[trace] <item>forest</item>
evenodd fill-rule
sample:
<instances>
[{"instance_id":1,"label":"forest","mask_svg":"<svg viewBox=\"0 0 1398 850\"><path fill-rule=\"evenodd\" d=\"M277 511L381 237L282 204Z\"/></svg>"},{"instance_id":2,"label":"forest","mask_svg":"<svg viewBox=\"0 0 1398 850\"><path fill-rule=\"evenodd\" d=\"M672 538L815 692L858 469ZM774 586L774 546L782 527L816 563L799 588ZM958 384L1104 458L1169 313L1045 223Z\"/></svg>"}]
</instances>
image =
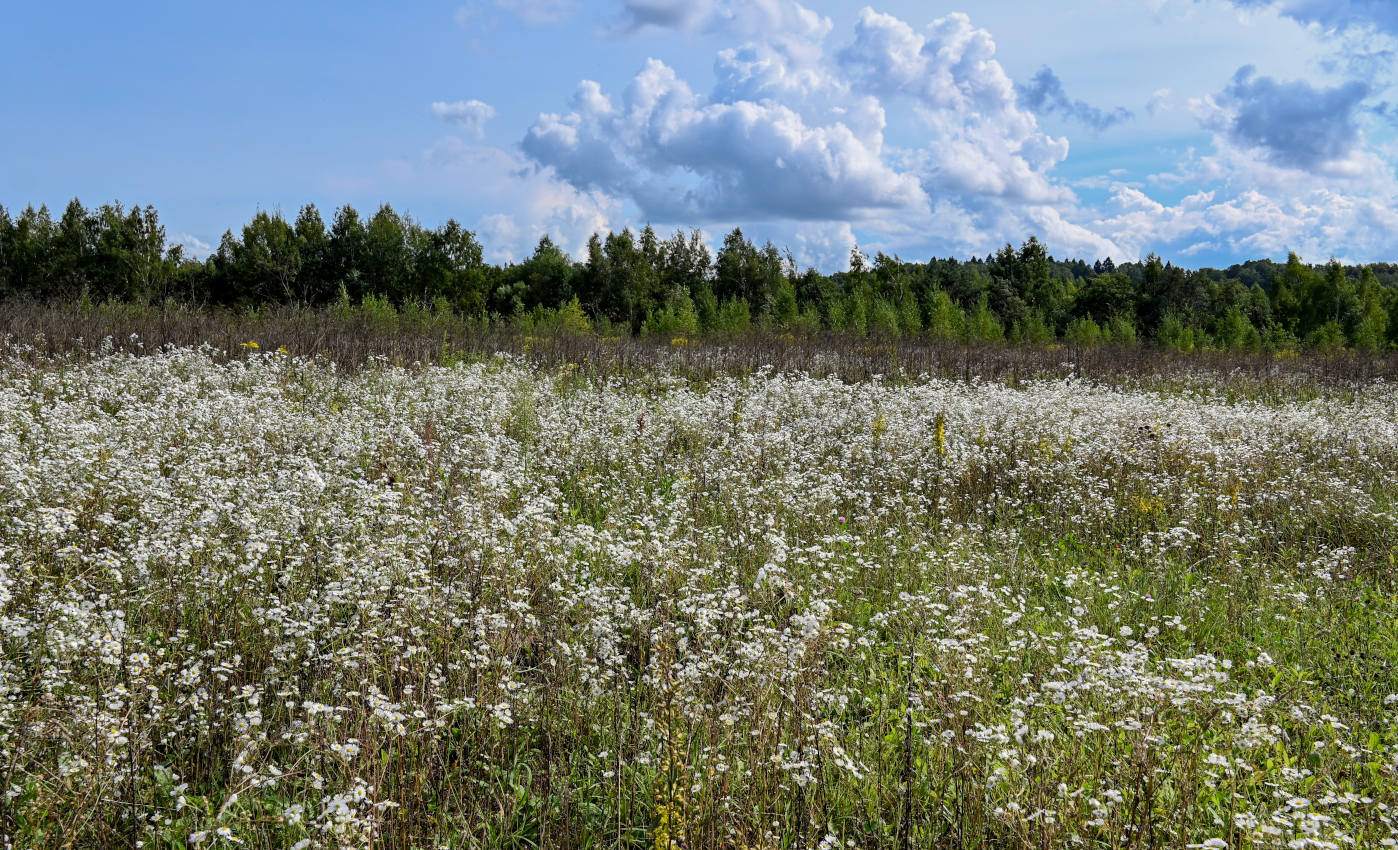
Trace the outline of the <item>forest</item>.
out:
<instances>
[{"instance_id":1,"label":"forest","mask_svg":"<svg viewBox=\"0 0 1398 850\"><path fill-rule=\"evenodd\" d=\"M1189 269L1152 255L1137 263L1054 258L1035 236L982 258L913 261L852 247L849 271L826 274L798 266L789 250L756 244L735 227L713 253L698 228L662 236L651 227L592 235L583 258L575 259L546 235L526 260L500 265L486 263L478 236L453 219L432 229L384 204L367 219L349 205L337 209L328 225L315 205L305 205L290 222L280 212L259 211L237 232L227 230L216 250L201 260L186 256L181 245L169 245L156 208L113 203L90 209L74 198L57 219L43 206L13 214L0 205L0 299L64 303L165 303L244 309L273 304L316 306L350 304L446 311L490 322L522 321L613 335L687 336L767 330L799 334L825 331L942 341L1097 344L1149 341L1170 349L1385 351L1398 346L1398 264L1308 264L1293 253L1284 264L1265 259L1219 268Z\"/></svg>"}]
</instances>

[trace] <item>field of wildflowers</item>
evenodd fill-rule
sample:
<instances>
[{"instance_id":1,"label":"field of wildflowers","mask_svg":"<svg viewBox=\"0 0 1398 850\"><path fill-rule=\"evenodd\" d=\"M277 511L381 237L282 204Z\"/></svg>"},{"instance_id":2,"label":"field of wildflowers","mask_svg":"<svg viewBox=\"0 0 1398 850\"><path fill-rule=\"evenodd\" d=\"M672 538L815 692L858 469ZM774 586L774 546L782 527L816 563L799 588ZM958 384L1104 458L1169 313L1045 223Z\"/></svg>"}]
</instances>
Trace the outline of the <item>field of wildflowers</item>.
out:
<instances>
[{"instance_id":1,"label":"field of wildflowers","mask_svg":"<svg viewBox=\"0 0 1398 850\"><path fill-rule=\"evenodd\" d=\"M379 360L351 370L266 348L226 359L206 347L92 357L9 353L0 363L0 832L8 847L226 847L1047 848L1384 847L1398 840L1398 521L1398 388L1375 381L1262 397L1215 380L1099 383L1070 378L1009 383L931 378L853 381L764 372L699 380L655 367L606 376L499 356L443 366L395 367Z\"/></svg>"}]
</instances>

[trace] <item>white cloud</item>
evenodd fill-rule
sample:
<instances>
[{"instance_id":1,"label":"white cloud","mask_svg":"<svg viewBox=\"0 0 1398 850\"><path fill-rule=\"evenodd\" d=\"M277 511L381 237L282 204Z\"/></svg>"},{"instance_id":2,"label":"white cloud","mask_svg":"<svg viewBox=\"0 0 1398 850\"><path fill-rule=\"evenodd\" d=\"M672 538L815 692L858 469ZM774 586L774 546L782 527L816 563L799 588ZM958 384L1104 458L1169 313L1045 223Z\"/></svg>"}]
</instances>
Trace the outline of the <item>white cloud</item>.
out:
<instances>
[{"instance_id":1,"label":"white cloud","mask_svg":"<svg viewBox=\"0 0 1398 850\"><path fill-rule=\"evenodd\" d=\"M759 40L778 48L795 60L813 60L819 57L819 44L833 28L830 19L807 8L794 0L623 0L621 13L613 31L618 34L627 35L653 28L714 33L744 40Z\"/></svg>"},{"instance_id":2,"label":"white cloud","mask_svg":"<svg viewBox=\"0 0 1398 850\"><path fill-rule=\"evenodd\" d=\"M914 205L926 200L914 177L898 173L881 160L881 133L857 134L841 121L811 125L793 108L770 101L709 102L699 97L666 64L649 59L616 106L595 82L581 83L569 114L542 114L522 141L523 150L542 166L553 167L562 178L579 187L599 190L634 201L644 216L662 221L704 222L745 216L798 219L836 219L859 215L868 209Z\"/></svg>"},{"instance_id":3,"label":"white cloud","mask_svg":"<svg viewBox=\"0 0 1398 850\"><path fill-rule=\"evenodd\" d=\"M439 118L459 125L478 139L483 136L485 124L497 114L494 106L475 99L467 101L443 102L433 102L430 107L433 114Z\"/></svg>"},{"instance_id":4,"label":"white cloud","mask_svg":"<svg viewBox=\"0 0 1398 850\"><path fill-rule=\"evenodd\" d=\"M450 136L441 139L418 158L390 163L388 170L395 182L428 188L437 196L465 201L485 213L467 224L480 233L487 259L493 262L516 261L529 256L541 235L550 234L562 248L575 256L583 255L589 235L623 226L622 204L604 193L575 187L557 178L551 169L541 169L515 152Z\"/></svg>"},{"instance_id":5,"label":"white cloud","mask_svg":"<svg viewBox=\"0 0 1398 850\"><path fill-rule=\"evenodd\" d=\"M1032 203L1070 203L1071 191L1049 179L1046 173L1068 156L1068 139L1051 137L1039 131L1034 115L1019 106L1014 85L995 57L995 44L988 31L974 27L967 16L956 13L933 21L923 36L902 20L864 8L856 25L854 42L837 55L841 66L851 75L854 86L884 98L910 97L931 134L920 158L920 172L929 193L950 192L974 210L995 199Z\"/></svg>"},{"instance_id":6,"label":"white cloud","mask_svg":"<svg viewBox=\"0 0 1398 850\"><path fill-rule=\"evenodd\" d=\"M1254 182L1246 176L1257 164L1229 151L1211 161L1207 172L1218 181L1218 188L1196 192L1173 205L1162 204L1133 187L1117 186L1102 217L1092 223L1093 228L1117 241L1135 257L1150 251L1185 254L1220 253L1237 258L1280 256L1293 251L1308 259L1319 261L1332 256L1359 262L1398 254L1398 212L1394 212L1394 200L1398 198L1393 181L1344 192L1317 179L1288 181Z\"/></svg>"},{"instance_id":7,"label":"white cloud","mask_svg":"<svg viewBox=\"0 0 1398 850\"><path fill-rule=\"evenodd\" d=\"M1019 108L1014 85L995 57L996 45L989 31L973 26L968 16L958 12L933 21L922 35L898 18L876 12L867 7L862 10L855 28L855 41L837 54L840 62L865 89L879 95L908 95L932 109L959 111L971 118L995 120L1019 135L1031 132L1035 125L1033 115Z\"/></svg>"},{"instance_id":8,"label":"white cloud","mask_svg":"<svg viewBox=\"0 0 1398 850\"><path fill-rule=\"evenodd\" d=\"M1257 76L1252 66L1243 66L1221 93L1190 103L1205 128L1226 134L1234 144L1255 149L1268 161L1286 168L1353 176L1363 171L1360 159L1362 139L1356 118L1360 104L1370 92L1363 82L1351 81L1332 87L1316 87L1304 81L1281 81L1265 76Z\"/></svg>"},{"instance_id":9,"label":"white cloud","mask_svg":"<svg viewBox=\"0 0 1398 850\"><path fill-rule=\"evenodd\" d=\"M705 224L717 232L739 223L750 236L765 233L791 247L799 262L841 268L856 236L873 253L978 255L1035 233L1058 256L1136 258L1152 251L1210 258L1226 252L1333 251L1366 258L1395 253L1393 167L1364 142L1357 87L1291 82L1247 72L1201 98L1162 87L1139 95L1153 124L1189 122L1185 102L1213 143L1188 152L1177 167L1151 176L1130 168L1059 178L1055 172L1070 156L1069 139L1043 130L1030 105L1101 128L1122 118L1067 96L1056 75L1045 69L1030 88L1018 90L998 58L995 38L964 14L948 14L923 27L865 8L841 44L827 48L831 22L790 0L741 5L723 0L687 4L631 0L613 34L667 28L734 38L737 43L716 52L713 87L705 95L664 62L651 58L623 89L609 91L595 81L582 81L564 110L541 113L522 139L520 164L554 197L570 191L592 212L582 220L653 221L661 226ZM541 216L507 212L484 223L503 240L531 248ZM890 115L904 144L887 142ZM1268 11L1267 26L1297 28ZM1072 187L1098 198L1086 205Z\"/></svg>"},{"instance_id":10,"label":"white cloud","mask_svg":"<svg viewBox=\"0 0 1398 850\"><path fill-rule=\"evenodd\" d=\"M191 234L182 232L173 234L169 240L169 245L182 247L185 259L201 260L215 251L214 247L209 243Z\"/></svg>"},{"instance_id":11,"label":"white cloud","mask_svg":"<svg viewBox=\"0 0 1398 850\"><path fill-rule=\"evenodd\" d=\"M475 226L475 231L485 251L491 255L487 260L494 262L515 262L523 259L529 238L519 224L514 215L498 213L483 216L478 219Z\"/></svg>"},{"instance_id":12,"label":"white cloud","mask_svg":"<svg viewBox=\"0 0 1398 850\"><path fill-rule=\"evenodd\" d=\"M786 55L768 45L749 42L740 47L721 50L715 62L715 73L718 79L713 94L715 100L725 102L740 100L759 100L776 98L784 101L803 100L819 95L838 84L818 67L794 65Z\"/></svg>"},{"instance_id":13,"label":"white cloud","mask_svg":"<svg viewBox=\"0 0 1398 850\"><path fill-rule=\"evenodd\" d=\"M829 271L848 270L850 250L858 241L849 222L826 222L822 223L804 223L793 230L788 242L800 270L810 266Z\"/></svg>"},{"instance_id":14,"label":"white cloud","mask_svg":"<svg viewBox=\"0 0 1398 850\"><path fill-rule=\"evenodd\" d=\"M573 186L633 202L643 217L664 222L716 222L736 219L825 221L833 226L877 226L925 246L932 242L979 251L1039 228L1077 249L1104 246L1104 240L1072 222L1076 200L1070 188L1048 175L1068 155L1068 139L1042 133L1033 114L1019 105L1015 86L996 58L993 37L960 13L938 19L920 33L901 20L864 9L849 44L835 55L793 49L793 44L820 46L829 23L792 2L767 2L739 7L713 2L686 18L680 5L648 3L627 6L632 26L726 27L747 37L778 21L800 21L777 38L759 38L718 53L713 94L702 98L666 64L651 59L623 93L614 97L590 80L579 85L568 112L541 114L521 143L526 154ZM903 99L922 122L921 145L894 150L884 145L885 103Z\"/></svg>"}]
</instances>

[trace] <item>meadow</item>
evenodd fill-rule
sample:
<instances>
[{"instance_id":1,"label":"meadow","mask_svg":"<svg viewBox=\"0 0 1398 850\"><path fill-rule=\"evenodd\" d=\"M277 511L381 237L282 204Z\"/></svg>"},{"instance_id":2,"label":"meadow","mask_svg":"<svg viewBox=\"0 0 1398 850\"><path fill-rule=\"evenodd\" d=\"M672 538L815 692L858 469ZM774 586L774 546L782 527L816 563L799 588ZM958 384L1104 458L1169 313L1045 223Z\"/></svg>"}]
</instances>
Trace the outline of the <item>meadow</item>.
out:
<instances>
[{"instance_id":1,"label":"meadow","mask_svg":"<svg viewBox=\"0 0 1398 850\"><path fill-rule=\"evenodd\" d=\"M694 369L662 356L616 368L506 354L400 364L372 357L353 367L246 344L80 353L12 343L0 362L0 832L4 847L487 848L1336 848L1398 846L1398 386L1368 377L1318 381L1299 367L1276 382L1183 366L1167 375L977 374L845 374L839 369Z\"/></svg>"}]
</instances>

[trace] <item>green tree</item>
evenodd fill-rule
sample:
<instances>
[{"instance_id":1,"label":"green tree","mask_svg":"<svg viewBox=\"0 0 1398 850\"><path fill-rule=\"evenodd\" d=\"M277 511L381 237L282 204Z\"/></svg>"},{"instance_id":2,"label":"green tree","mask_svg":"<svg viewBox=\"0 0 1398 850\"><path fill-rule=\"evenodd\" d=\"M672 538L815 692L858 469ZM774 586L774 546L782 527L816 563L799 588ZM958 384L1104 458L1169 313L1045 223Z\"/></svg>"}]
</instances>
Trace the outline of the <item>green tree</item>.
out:
<instances>
[{"instance_id":1,"label":"green tree","mask_svg":"<svg viewBox=\"0 0 1398 850\"><path fill-rule=\"evenodd\" d=\"M717 329L719 314L719 303L708 282L704 281L699 284L693 299L699 327L703 333Z\"/></svg>"},{"instance_id":2,"label":"green tree","mask_svg":"<svg viewBox=\"0 0 1398 850\"><path fill-rule=\"evenodd\" d=\"M776 307L776 298L784 283L789 282L788 267L779 250L772 242L767 241L761 250L750 256L752 266L747 276L751 287L746 298L754 315L771 318Z\"/></svg>"},{"instance_id":3,"label":"green tree","mask_svg":"<svg viewBox=\"0 0 1398 850\"><path fill-rule=\"evenodd\" d=\"M751 278L757 266L756 248L744 236L740 228L736 227L725 236L715 261L715 274L713 284L714 294L721 302L733 299L741 299L751 304L755 283Z\"/></svg>"},{"instance_id":4,"label":"green tree","mask_svg":"<svg viewBox=\"0 0 1398 850\"><path fill-rule=\"evenodd\" d=\"M1081 347L1094 347L1102 343L1102 332L1100 326L1090 317L1084 316L1070 321L1064 333L1064 341L1071 345Z\"/></svg>"},{"instance_id":5,"label":"green tree","mask_svg":"<svg viewBox=\"0 0 1398 850\"><path fill-rule=\"evenodd\" d=\"M610 285L610 266L600 235L594 232L589 238L587 245L587 261L574 283L574 288L584 309L594 317L603 315L603 308L605 301L605 294Z\"/></svg>"},{"instance_id":6,"label":"green tree","mask_svg":"<svg viewBox=\"0 0 1398 850\"><path fill-rule=\"evenodd\" d=\"M47 274L43 283L45 296L71 298L81 293L87 293L100 299L120 295L125 293L92 292L93 281L91 275L102 270L97 267L97 246L100 225L97 218L89 213L75 197L68 204L58 222L48 251Z\"/></svg>"},{"instance_id":7,"label":"green tree","mask_svg":"<svg viewBox=\"0 0 1398 850\"><path fill-rule=\"evenodd\" d=\"M921 333L923 326L921 308L915 295L909 291L905 291L896 304L899 331L902 336L915 337Z\"/></svg>"},{"instance_id":8,"label":"green tree","mask_svg":"<svg viewBox=\"0 0 1398 850\"><path fill-rule=\"evenodd\" d=\"M14 235L14 225L8 210L0 204L0 298L8 298L15 294L12 289L9 265L9 256Z\"/></svg>"},{"instance_id":9,"label":"green tree","mask_svg":"<svg viewBox=\"0 0 1398 850\"><path fill-rule=\"evenodd\" d=\"M328 303L334 296L338 287L331 265L330 237L324 222L317 208L311 203L300 208L293 227L300 266L296 279L292 299L298 303L311 305Z\"/></svg>"},{"instance_id":10,"label":"green tree","mask_svg":"<svg viewBox=\"0 0 1398 850\"><path fill-rule=\"evenodd\" d=\"M1357 316L1350 336L1355 348L1363 351L1377 352L1388 348L1389 312L1384 300L1393 300L1393 291L1385 292L1371 267L1361 269L1357 292Z\"/></svg>"},{"instance_id":11,"label":"green tree","mask_svg":"<svg viewBox=\"0 0 1398 850\"><path fill-rule=\"evenodd\" d=\"M1274 281L1272 291L1272 313L1276 320L1284 327L1293 333L1302 333L1303 317L1302 297L1312 289L1314 273L1310 268L1304 265L1298 255L1292 252L1281 272Z\"/></svg>"},{"instance_id":12,"label":"green tree","mask_svg":"<svg viewBox=\"0 0 1398 850\"><path fill-rule=\"evenodd\" d=\"M408 236L413 224L402 217L387 204L383 204L368 222L365 231L365 249L360 263L366 290L388 297L391 301L400 304L405 302L409 294L405 280L408 269Z\"/></svg>"},{"instance_id":13,"label":"green tree","mask_svg":"<svg viewBox=\"0 0 1398 850\"><path fill-rule=\"evenodd\" d=\"M1262 347L1262 338L1260 333L1240 308L1235 306L1231 308L1214 322L1212 335L1216 344L1221 348L1233 350L1248 350Z\"/></svg>"},{"instance_id":14,"label":"green tree","mask_svg":"<svg viewBox=\"0 0 1398 850\"><path fill-rule=\"evenodd\" d=\"M604 283L602 311L612 320L626 325L630 333L638 333L646 317L658 306L655 300L657 273L630 230L625 228L620 234L609 233L603 245L606 260L607 278Z\"/></svg>"},{"instance_id":15,"label":"green tree","mask_svg":"<svg viewBox=\"0 0 1398 850\"><path fill-rule=\"evenodd\" d=\"M1103 329L1104 338L1119 344L1129 345L1137 342L1137 331L1133 319L1126 315L1118 315L1110 320Z\"/></svg>"},{"instance_id":16,"label":"green tree","mask_svg":"<svg viewBox=\"0 0 1398 850\"><path fill-rule=\"evenodd\" d=\"M1197 342L1194 328L1187 326L1177 313L1168 313L1163 318L1157 338L1158 343L1164 348L1184 353L1194 351Z\"/></svg>"},{"instance_id":17,"label":"green tree","mask_svg":"<svg viewBox=\"0 0 1398 850\"><path fill-rule=\"evenodd\" d=\"M1135 283L1123 273L1099 274L1085 282L1075 295L1070 315L1076 318L1090 318L1098 322L1105 322L1116 316L1125 315L1136 316L1137 294Z\"/></svg>"},{"instance_id":18,"label":"green tree","mask_svg":"<svg viewBox=\"0 0 1398 850\"><path fill-rule=\"evenodd\" d=\"M929 301L927 312L926 333L930 339L940 342L950 342L964 337L966 317L962 311L945 291L938 289L932 295Z\"/></svg>"},{"instance_id":19,"label":"green tree","mask_svg":"<svg viewBox=\"0 0 1398 850\"><path fill-rule=\"evenodd\" d=\"M427 289L445 296L459 309L468 315L483 316L490 285L488 277L489 272L483 260L483 249L474 232L465 228L453 218L434 231L432 242L435 251L445 258L446 277L441 278L440 289Z\"/></svg>"},{"instance_id":20,"label":"green tree","mask_svg":"<svg viewBox=\"0 0 1398 850\"><path fill-rule=\"evenodd\" d=\"M664 243L661 250L662 260L659 272L661 288L667 299L683 291L693 297L697 296L699 288L707 282L712 264L712 258L708 248L703 241L702 232L696 228L687 235L681 230L676 230L672 237Z\"/></svg>"},{"instance_id":21,"label":"green tree","mask_svg":"<svg viewBox=\"0 0 1398 850\"><path fill-rule=\"evenodd\" d=\"M1031 310L1027 316L1020 331L1020 341L1034 345L1046 345L1055 342L1057 337L1053 329L1048 324L1037 310Z\"/></svg>"},{"instance_id":22,"label":"green tree","mask_svg":"<svg viewBox=\"0 0 1398 850\"><path fill-rule=\"evenodd\" d=\"M783 274L776 281L772 304L771 318L776 326L784 328L790 326L799 316L800 310L793 281Z\"/></svg>"},{"instance_id":23,"label":"green tree","mask_svg":"<svg viewBox=\"0 0 1398 850\"><path fill-rule=\"evenodd\" d=\"M719 332L735 335L741 335L750 331L752 323L751 312L747 301L737 298L730 298L722 303L719 308L714 327Z\"/></svg>"},{"instance_id":24,"label":"green tree","mask_svg":"<svg viewBox=\"0 0 1398 850\"><path fill-rule=\"evenodd\" d=\"M525 285L525 302L527 306L559 307L574 298L572 283L574 275L574 267L572 261L562 249L558 247L547 234L540 238L533 253L528 260L515 268Z\"/></svg>"},{"instance_id":25,"label":"green tree","mask_svg":"<svg viewBox=\"0 0 1398 850\"><path fill-rule=\"evenodd\" d=\"M255 304L294 301L297 296L296 284L301 266L298 240L294 230L279 213L271 214L259 210L248 225L243 228L241 240L233 244L233 261L239 286L239 298Z\"/></svg>"},{"instance_id":26,"label":"green tree","mask_svg":"<svg viewBox=\"0 0 1398 850\"><path fill-rule=\"evenodd\" d=\"M331 229L327 265L337 289L343 288L351 299L359 300L366 291L364 264L368 250L366 229L357 211L348 204L336 210Z\"/></svg>"},{"instance_id":27,"label":"green tree","mask_svg":"<svg viewBox=\"0 0 1398 850\"><path fill-rule=\"evenodd\" d=\"M1049 256L1046 247L1032 234L1020 247L1017 266L1021 276L1016 293L1026 305L1026 312L1037 312L1055 321L1064 310L1067 300L1067 290L1064 282L1053 275L1053 259Z\"/></svg>"},{"instance_id":28,"label":"green tree","mask_svg":"<svg viewBox=\"0 0 1398 850\"><path fill-rule=\"evenodd\" d=\"M896 306L886 298L876 296L873 300L868 319L868 332L875 337L894 338L900 337L899 312Z\"/></svg>"},{"instance_id":29,"label":"green tree","mask_svg":"<svg viewBox=\"0 0 1398 850\"><path fill-rule=\"evenodd\" d=\"M978 301L967 317L966 326L966 338L972 342L998 342L1004 339L1004 328L998 317L989 307L987 297L983 295Z\"/></svg>"},{"instance_id":30,"label":"green tree","mask_svg":"<svg viewBox=\"0 0 1398 850\"><path fill-rule=\"evenodd\" d=\"M55 237L55 227L47 207L42 205L36 210L32 205L26 207L14 222L6 252L6 260L10 289L15 292L38 297L48 297L47 282L49 278L50 246Z\"/></svg>"},{"instance_id":31,"label":"green tree","mask_svg":"<svg viewBox=\"0 0 1398 850\"><path fill-rule=\"evenodd\" d=\"M677 292L665 307L652 312L643 324L642 335L659 337L664 339L687 338L695 336L700 332L699 317L693 301L687 292Z\"/></svg>"},{"instance_id":32,"label":"green tree","mask_svg":"<svg viewBox=\"0 0 1398 850\"><path fill-rule=\"evenodd\" d=\"M1306 344L1310 349L1321 352L1331 352L1336 351L1344 347L1346 340L1343 327L1339 321L1332 319L1312 329L1306 338Z\"/></svg>"}]
</instances>

